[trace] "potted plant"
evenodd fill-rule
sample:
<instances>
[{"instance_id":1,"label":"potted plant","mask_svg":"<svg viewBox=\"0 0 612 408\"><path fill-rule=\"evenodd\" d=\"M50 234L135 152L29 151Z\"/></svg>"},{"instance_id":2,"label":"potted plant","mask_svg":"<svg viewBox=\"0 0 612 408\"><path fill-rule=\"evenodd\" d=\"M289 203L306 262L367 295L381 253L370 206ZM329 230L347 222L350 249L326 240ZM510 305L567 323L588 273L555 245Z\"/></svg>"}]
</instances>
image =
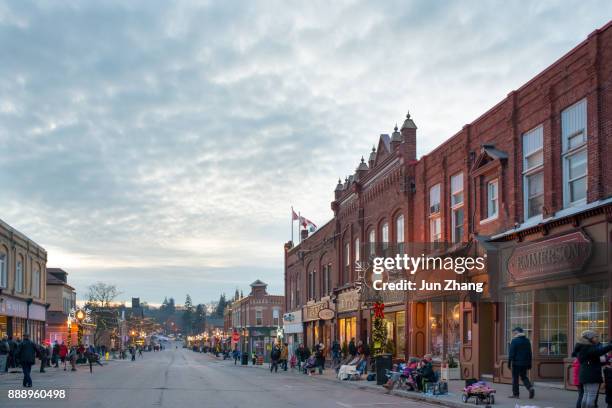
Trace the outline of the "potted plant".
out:
<instances>
[{"instance_id":1,"label":"potted plant","mask_svg":"<svg viewBox=\"0 0 612 408\"><path fill-rule=\"evenodd\" d=\"M457 380L461 379L460 365L454 357L453 355L449 355L447 359L445 364L442 365L441 370L441 378L448 380Z\"/></svg>"}]
</instances>

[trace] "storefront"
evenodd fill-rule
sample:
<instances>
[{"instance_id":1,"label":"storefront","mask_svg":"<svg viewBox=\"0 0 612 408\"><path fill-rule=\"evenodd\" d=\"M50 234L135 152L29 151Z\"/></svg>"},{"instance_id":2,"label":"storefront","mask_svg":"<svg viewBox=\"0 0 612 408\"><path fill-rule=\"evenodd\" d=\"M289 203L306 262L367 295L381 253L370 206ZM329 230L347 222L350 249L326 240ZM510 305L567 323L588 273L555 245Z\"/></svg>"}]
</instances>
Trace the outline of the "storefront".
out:
<instances>
[{"instance_id":1,"label":"storefront","mask_svg":"<svg viewBox=\"0 0 612 408\"><path fill-rule=\"evenodd\" d=\"M533 380L560 382L571 388L571 351L584 330L594 330L599 333L602 343L610 340L611 327L610 314L612 274L607 258L609 251L607 240L610 233L608 223L594 219L579 230L570 225L545 237L527 237L534 239L505 246L503 250L504 255L502 260L507 266L501 280L501 298L500 311L501 317L496 329L499 362L496 379L503 382L511 382L511 371L507 366L507 356L513 328L520 326L531 341L533 350L533 368L531 374Z\"/></svg>"},{"instance_id":2,"label":"storefront","mask_svg":"<svg viewBox=\"0 0 612 408\"><path fill-rule=\"evenodd\" d=\"M2 295L3 300L0 304L0 337L4 335L11 336L15 339L21 339L24 333L29 333L32 341L40 343L45 339L45 318L46 310L44 305L33 303L28 304L25 300L5 295Z\"/></svg>"},{"instance_id":3,"label":"storefront","mask_svg":"<svg viewBox=\"0 0 612 408\"><path fill-rule=\"evenodd\" d=\"M270 362L270 352L274 344L277 340L277 328L251 328L249 331L248 342L249 340L249 352L251 355L254 351L258 357L262 356L264 358L264 362Z\"/></svg>"},{"instance_id":4,"label":"storefront","mask_svg":"<svg viewBox=\"0 0 612 408\"><path fill-rule=\"evenodd\" d=\"M337 295L337 332L338 334L337 339L342 349L348 346L350 340L354 338L357 343L358 338L357 333L357 316L360 303L360 297L357 290L354 289L342 292Z\"/></svg>"},{"instance_id":5,"label":"storefront","mask_svg":"<svg viewBox=\"0 0 612 408\"><path fill-rule=\"evenodd\" d=\"M283 320L284 340L288 345L290 351L292 354L300 344L304 342L303 329L302 314L302 310L286 313L283 316Z\"/></svg>"},{"instance_id":6,"label":"storefront","mask_svg":"<svg viewBox=\"0 0 612 408\"><path fill-rule=\"evenodd\" d=\"M332 336L332 327L333 315L335 315L334 309L330 308L330 302L327 300L316 302L311 302L303 309L304 331L306 346L312 350L315 344L323 343L327 350L331 350ZM330 314L320 312L325 310L326 311L331 310Z\"/></svg>"}]
</instances>

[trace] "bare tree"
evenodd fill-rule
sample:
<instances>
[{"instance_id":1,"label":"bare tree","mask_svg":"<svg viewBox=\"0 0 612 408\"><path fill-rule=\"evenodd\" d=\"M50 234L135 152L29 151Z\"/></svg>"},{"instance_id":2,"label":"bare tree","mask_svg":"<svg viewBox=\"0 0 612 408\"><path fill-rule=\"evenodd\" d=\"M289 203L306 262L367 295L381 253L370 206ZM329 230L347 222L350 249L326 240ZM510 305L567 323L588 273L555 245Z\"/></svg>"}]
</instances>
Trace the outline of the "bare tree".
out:
<instances>
[{"instance_id":1,"label":"bare tree","mask_svg":"<svg viewBox=\"0 0 612 408\"><path fill-rule=\"evenodd\" d=\"M118 291L116 286L112 284L107 284L103 282L96 282L88 287L88 303L92 305L92 306L108 308L115 299L122 293Z\"/></svg>"}]
</instances>

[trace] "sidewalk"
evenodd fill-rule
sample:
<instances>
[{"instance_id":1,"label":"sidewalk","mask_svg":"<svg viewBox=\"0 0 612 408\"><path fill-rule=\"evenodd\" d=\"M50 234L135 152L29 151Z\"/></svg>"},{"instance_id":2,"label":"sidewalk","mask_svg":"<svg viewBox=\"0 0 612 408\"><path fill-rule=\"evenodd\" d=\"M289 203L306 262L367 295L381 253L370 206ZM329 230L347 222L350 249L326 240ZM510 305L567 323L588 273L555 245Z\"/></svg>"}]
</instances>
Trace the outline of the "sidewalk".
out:
<instances>
[{"instance_id":1,"label":"sidewalk","mask_svg":"<svg viewBox=\"0 0 612 408\"><path fill-rule=\"evenodd\" d=\"M558 388L549 385L537 383L535 385L536 394L534 400L529 400L525 388L521 386L521 398L517 400L508 398L512 393L510 384L493 383L493 387L496 391L494 408L532 407L547 408L570 408L575 406L577 398L576 392ZM471 403L463 403L461 400L464 380L450 380L449 385L449 394L440 396L432 396L421 393L398 390L393 390L391 394L415 400L433 403L447 407L474 407L473 398ZM300 373L295 369L289 369L286 373L279 368L278 375L289 375L302 376L305 380L332 381L354 388L382 393L388 392L384 387L376 385L375 381L360 380L356 381L341 381L336 378L334 369L326 368L323 375L316 374L311 377ZM236 368L261 369L269 370L269 364L241 366L240 361ZM205 354L209 358L216 361L234 365L233 359L224 361L221 357ZM600 406L605 399L605 395L600 395Z\"/></svg>"}]
</instances>

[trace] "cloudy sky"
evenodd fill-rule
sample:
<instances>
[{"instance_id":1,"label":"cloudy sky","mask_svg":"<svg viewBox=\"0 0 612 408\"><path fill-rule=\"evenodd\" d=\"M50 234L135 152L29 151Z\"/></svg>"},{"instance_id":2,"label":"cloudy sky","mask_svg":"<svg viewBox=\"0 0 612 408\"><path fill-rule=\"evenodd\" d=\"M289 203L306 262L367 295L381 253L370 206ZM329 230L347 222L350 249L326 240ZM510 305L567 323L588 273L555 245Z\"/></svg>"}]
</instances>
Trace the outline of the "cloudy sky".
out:
<instances>
[{"instance_id":1,"label":"cloudy sky","mask_svg":"<svg viewBox=\"0 0 612 408\"><path fill-rule=\"evenodd\" d=\"M247 291L249 283L258 278L270 283L270 292L282 293L283 243L290 238L290 206L321 225L331 217L330 203L337 179L353 172L361 156L368 153L380 133L390 133L409 110L418 126L418 153L426 153L579 43L612 16L612 1L557 1L493 2L407 1L263 2L249 1L180 2L170 7L166 1L81 1L0 1L0 218L48 249L50 267L64 267L82 297L88 284L98 280L118 285L124 299L137 295L151 303L160 303L164 296L174 296L180 304L188 292L196 302L206 302L238 287Z\"/></svg>"}]
</instances>

